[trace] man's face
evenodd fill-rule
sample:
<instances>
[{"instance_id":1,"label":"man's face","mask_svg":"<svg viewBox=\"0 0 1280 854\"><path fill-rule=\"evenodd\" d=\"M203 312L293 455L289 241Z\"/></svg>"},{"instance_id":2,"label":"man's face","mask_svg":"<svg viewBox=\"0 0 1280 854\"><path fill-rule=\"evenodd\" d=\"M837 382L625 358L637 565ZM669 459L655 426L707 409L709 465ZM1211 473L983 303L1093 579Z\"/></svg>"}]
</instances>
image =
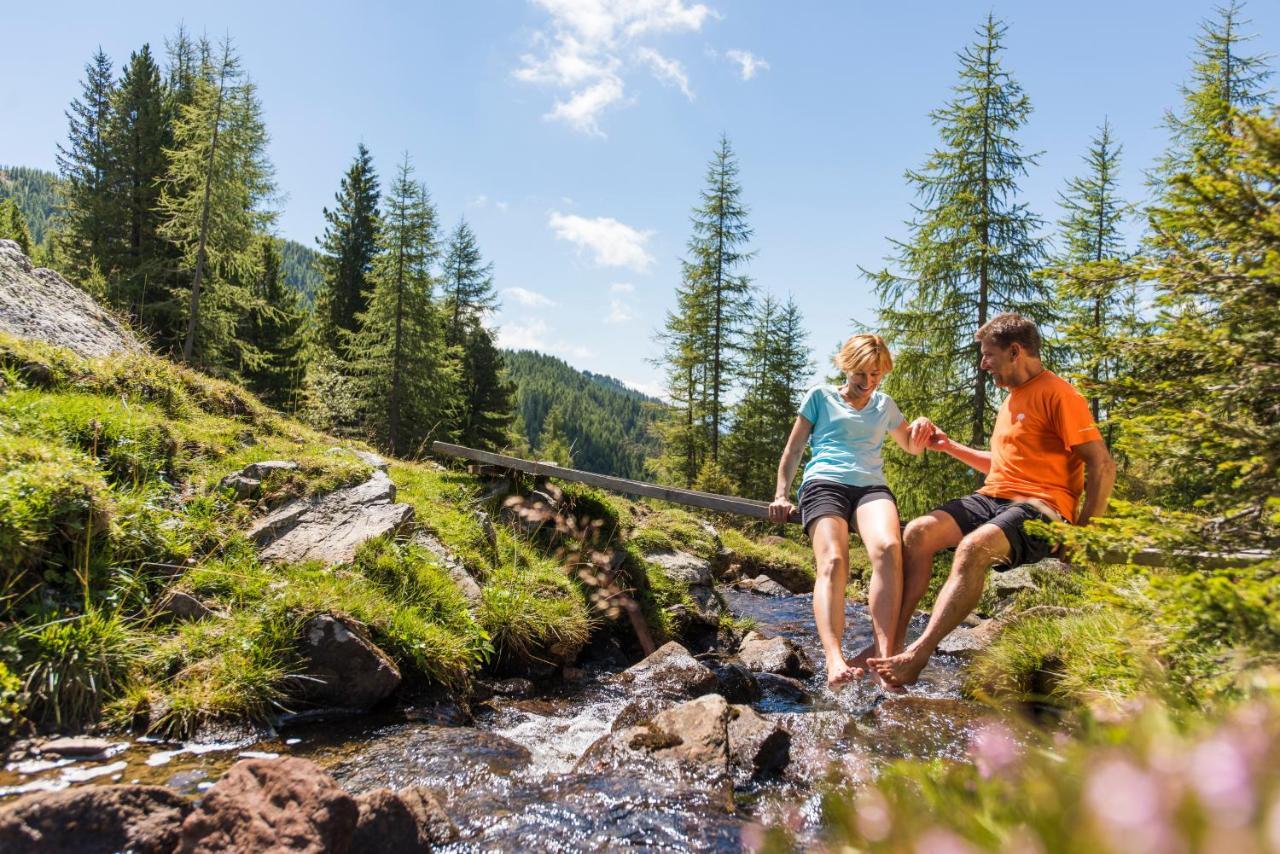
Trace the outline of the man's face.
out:
<instances>
[{"instance_id":1,"label":"man's face","mask_svg":"<svg viewBox=\"0 0 1280 854\"><path fill-rule=\"evenodd\" d=\"M1021 352L1021 347L1013 343L1008 349L1004 349L993 343L989 338L980 342L981 361L980 368L990 373L995 384L1001 388L1008 388L1011 377L1011 370L1017 357Z\"/></svg>"}]
</instances>

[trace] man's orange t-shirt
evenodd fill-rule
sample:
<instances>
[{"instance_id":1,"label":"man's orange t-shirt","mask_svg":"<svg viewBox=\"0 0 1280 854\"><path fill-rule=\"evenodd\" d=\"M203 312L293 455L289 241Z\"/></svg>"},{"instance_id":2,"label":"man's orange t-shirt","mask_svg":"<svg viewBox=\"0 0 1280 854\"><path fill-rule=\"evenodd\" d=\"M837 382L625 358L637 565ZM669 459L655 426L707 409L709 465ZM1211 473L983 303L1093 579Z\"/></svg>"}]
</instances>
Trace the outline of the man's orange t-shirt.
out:
<instances>
[{"instance_id":1,"label":"man's orange t-shirt","mask_svg":"<svg viewBox=\"0 0 1280 854\"><path fill-rule=\"evenodd\" d=\"M1078 502L1084 487L1084 464L1070 452L1074 446L1102 438L1085 399L1071 384L1045 369L1034 378L1012 389L1000 408L990 441L991 468L979 493L998 498L1030 497L1042 499L1058 510L1068 522L1075 522Z\"/></svg>"}]
</instances>

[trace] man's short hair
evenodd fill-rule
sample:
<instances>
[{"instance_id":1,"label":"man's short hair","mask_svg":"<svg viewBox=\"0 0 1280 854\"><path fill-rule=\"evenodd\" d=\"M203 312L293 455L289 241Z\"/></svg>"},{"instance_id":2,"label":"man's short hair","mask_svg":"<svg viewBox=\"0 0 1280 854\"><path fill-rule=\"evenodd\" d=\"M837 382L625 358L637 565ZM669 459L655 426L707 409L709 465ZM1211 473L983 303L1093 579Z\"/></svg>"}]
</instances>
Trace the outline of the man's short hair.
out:
<instances>
[{"instance_id":1,"label":"man's short hair","mask_svg":"<svg viewBox=\"0 0 1280 854\"><path fill-rule=\"evenodd\" d=\"M975 337L977 341L989 340L1003 350L1007 350L1012 344L1018 344L1030 356L1039 358L1041 347L1041 337L1035 322L1015 313L1007 312L998 315L990 320L977 331Z\"/></svg>"}]
</instances>

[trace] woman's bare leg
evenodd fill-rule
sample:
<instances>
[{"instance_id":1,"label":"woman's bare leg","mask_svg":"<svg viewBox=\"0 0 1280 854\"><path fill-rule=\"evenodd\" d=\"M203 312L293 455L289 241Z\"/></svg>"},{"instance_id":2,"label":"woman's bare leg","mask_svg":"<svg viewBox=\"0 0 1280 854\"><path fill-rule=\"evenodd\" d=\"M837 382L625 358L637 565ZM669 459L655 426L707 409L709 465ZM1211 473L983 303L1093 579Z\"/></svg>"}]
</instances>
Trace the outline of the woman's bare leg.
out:
<instances>
[{"instance_id":1,"label":"woman's bare leg","mask_svg":"<svg viewBox=\"0 0 1280 854\"><path fill-rule=\"evenodd\" d=\"M816 579L813 598L815 620L819 637L825 654L828 686L834 688L846 683L857 675L845 660L841 646L845 625L845 592L848 574L848 550L849 530L847 521L839 516L821 517L812 524L811 535L816 567Z\"/></svg>"}]
</instances>

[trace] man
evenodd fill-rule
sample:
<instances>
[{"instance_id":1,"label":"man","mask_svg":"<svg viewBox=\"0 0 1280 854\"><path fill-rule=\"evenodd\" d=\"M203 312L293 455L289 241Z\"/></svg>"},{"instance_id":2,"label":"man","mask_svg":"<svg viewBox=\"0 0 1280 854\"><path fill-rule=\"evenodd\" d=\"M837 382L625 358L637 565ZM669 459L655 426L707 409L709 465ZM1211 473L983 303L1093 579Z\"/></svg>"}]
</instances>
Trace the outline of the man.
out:
<instances>
[{"instance_id":1,"label":"man","mask_svg":"<svg viewBox=\"0 0 1280 854\"><path fill-rule=\"evenodd\" d=\"M1105 512L1115 478L1115 465L1083 397L1074 387L1043 367L1040 356L1041 337L1033 321L1009 312L995 317L976 332L982 356L979 368L990 373L995 384L1010 391L1000 408L987 452L957 443L933 425L927 448L948 454L986 475L985 484L974 494L951 501L908 524L904 533L904 597L894 649L903 650L907 621L929 585L933 556L942 549L956 548L950 575L939 593L927 627L921 637L897 655L867 660L888 684L913 684L938 645L976 606L983 591L986 573L994 564L1012 567L1038 561L1050 555L1051 543L1024 530L1023 522L1034 519L1070 522L1081 526ZM1082 490L1086 499L1077 512Z\"/></svg>"}]
</instances>

